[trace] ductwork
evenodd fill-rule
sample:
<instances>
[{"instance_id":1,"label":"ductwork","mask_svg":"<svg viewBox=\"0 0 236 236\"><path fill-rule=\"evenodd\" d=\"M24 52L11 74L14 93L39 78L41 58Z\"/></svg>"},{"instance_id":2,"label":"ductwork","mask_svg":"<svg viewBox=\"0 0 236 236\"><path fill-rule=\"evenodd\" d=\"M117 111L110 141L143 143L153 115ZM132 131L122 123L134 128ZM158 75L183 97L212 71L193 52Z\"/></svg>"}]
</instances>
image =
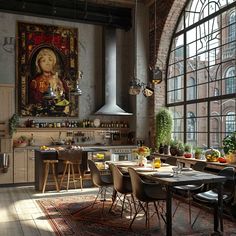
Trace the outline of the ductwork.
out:
<instances>
[{"instance_id":1,"label":"ductwork","mask_svg":"<svg viewBox=\"0 0 236 236\"><path fill-rule=\"evenodd\" d=\"M106 28L105 31L105 104L94 114L99 115L134 115L131 113L125 112L124 110L117 105L116 100L116 29L112 28Z\"/></svg>"}]
</instances>

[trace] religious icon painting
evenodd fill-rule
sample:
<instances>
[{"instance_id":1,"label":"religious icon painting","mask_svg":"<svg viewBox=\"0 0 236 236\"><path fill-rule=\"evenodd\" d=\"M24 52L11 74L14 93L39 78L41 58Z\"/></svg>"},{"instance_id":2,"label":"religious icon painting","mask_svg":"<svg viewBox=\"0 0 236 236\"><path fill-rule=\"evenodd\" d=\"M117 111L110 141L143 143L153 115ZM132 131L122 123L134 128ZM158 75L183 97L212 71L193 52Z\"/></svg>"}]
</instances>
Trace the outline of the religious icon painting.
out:
<instances>
[{"instance_id":1,"label":"religious icon painting","mask_svg":"<svg viewBox=\"0 0 236 236\"><path fill-rule=\"evenodd\" d=\"M22 116L46 116L50 117L63 116L73 117L74 116L78 116L78 99L70 93L78 76L78 32L77 28L70 28L58 26L18 22L17 35L17 84L17 106L18 114Z\"/></svg>"}]
</instances>

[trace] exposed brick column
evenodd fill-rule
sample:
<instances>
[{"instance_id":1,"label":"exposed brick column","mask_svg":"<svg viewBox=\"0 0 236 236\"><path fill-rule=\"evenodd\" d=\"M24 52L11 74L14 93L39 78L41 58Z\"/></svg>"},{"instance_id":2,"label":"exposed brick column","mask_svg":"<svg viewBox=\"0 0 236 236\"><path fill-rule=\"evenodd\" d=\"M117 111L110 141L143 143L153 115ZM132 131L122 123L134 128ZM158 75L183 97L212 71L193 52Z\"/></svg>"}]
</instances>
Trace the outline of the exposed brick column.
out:
<instances>
[{"instance_id":1,"label":"exposed brick column","mask_svg":"<svg viewBox=\"0 0 236 236\"><path fill-rule=\"evenodd\" d=\"M166 76L166 62L168 55L169 48L171 43L171 39L175 29L178 19L187 0L172 0L168 1L164 0L157 0L156 11L156 26L157 28L156 33L154 31L154 16L153 12L155 8L154 4L150 6L150 27L149 25L150 31L150 64L152 65L154 64L162 69L163 75L164 80ZM153 128L153 132L151 135L151 139L153 142L151 147L155 147L155 116L158 111L161 107L165 105L165 89L166 85L165 81L160 84L155 86L154 100L153 115L151 120L150 118L150 124ZM157 56L158 59L155 62L154 32L156 34L156 49L158 51Z\"/></svg>"}]
</instances>

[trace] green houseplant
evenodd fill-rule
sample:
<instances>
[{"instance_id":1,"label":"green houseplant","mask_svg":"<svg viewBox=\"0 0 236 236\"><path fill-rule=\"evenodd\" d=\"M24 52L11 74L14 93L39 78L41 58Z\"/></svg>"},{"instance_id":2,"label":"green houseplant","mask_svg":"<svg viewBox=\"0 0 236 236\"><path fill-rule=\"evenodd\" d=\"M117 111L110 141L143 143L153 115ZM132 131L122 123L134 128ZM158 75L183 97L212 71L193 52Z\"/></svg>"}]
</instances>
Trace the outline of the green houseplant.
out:
<instances>
[{"instance_id":1,"label":"green houseplant","mask_svg":"<svg viewBox=\"0 0 236 236\"><path fill-rule=\"evenodd\" d=\"M195 159L200 159L203 152L203 150L201 148L197 147L195 147L194 150L194 155Z\"/></svg>"},{"instance_id":2,"label":"green houseplant","mask_svg":"<svg viewBox=\"0 0 236 236\"><path fill-rule=\"evenodd\" d=\"M226 156L226 161L230 163L235 163L236 161L236 131L235 131L231 134L226 136L223 140L223 149Z\"/></svg>"},{"instance_id":3,"label":"green houseplant","mask_svg":"<svg viewBox=\"0 0 236 236\"><path fill-rule=\"evenodd\" d=\"M236 152L236 131L235 131L231 134L226 136L223 140L223 149L225 154L234 153Z\"/></svg>"},{"instance_id":4,"label":"green houseplant","mask_svg":"<svg viewBox=\"0 0 236 236\"><path fill-rule=\"evenodd\" d=\"M163 107L162 107L156 115L156 147L159 148L160 144L169 144L171 137L173 122L173 118L172 114L167 108Z\"/></svg>"},{"instance_id":5,"label":"green houseplant","mask_svg":"<svg viewBox=\"0 0 236 236\"><path fill-rule=\"evenodd\" d=\"M8 123L9 127L9 133L10 137L12 137L14 133L15 133L17 128L19 124L19 118L18 114L13 114L11 118L9 120L9 125Z\"/></svg>"}]
</instances>

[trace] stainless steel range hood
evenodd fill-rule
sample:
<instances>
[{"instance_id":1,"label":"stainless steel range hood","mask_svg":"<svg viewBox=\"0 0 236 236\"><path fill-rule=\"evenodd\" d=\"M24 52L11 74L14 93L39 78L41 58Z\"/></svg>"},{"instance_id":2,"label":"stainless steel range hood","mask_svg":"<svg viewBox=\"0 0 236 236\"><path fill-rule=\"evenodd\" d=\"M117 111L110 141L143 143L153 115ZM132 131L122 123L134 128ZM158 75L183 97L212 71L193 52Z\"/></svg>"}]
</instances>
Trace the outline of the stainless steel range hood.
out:
<instances>
[{"instance_id":1,"label":"stainless steel range hood","mask_svg":"<svg viewBox=\"0 0 236 236\"><path fill-rule=\"evenodd\" d=\"M105 104L94 114L99 115L134 115L131 113L129 113L125 111L117 105L116 100L116 47L116 29L112 28L105 28L105 81Z\"/></svg>"}]
</instances>

